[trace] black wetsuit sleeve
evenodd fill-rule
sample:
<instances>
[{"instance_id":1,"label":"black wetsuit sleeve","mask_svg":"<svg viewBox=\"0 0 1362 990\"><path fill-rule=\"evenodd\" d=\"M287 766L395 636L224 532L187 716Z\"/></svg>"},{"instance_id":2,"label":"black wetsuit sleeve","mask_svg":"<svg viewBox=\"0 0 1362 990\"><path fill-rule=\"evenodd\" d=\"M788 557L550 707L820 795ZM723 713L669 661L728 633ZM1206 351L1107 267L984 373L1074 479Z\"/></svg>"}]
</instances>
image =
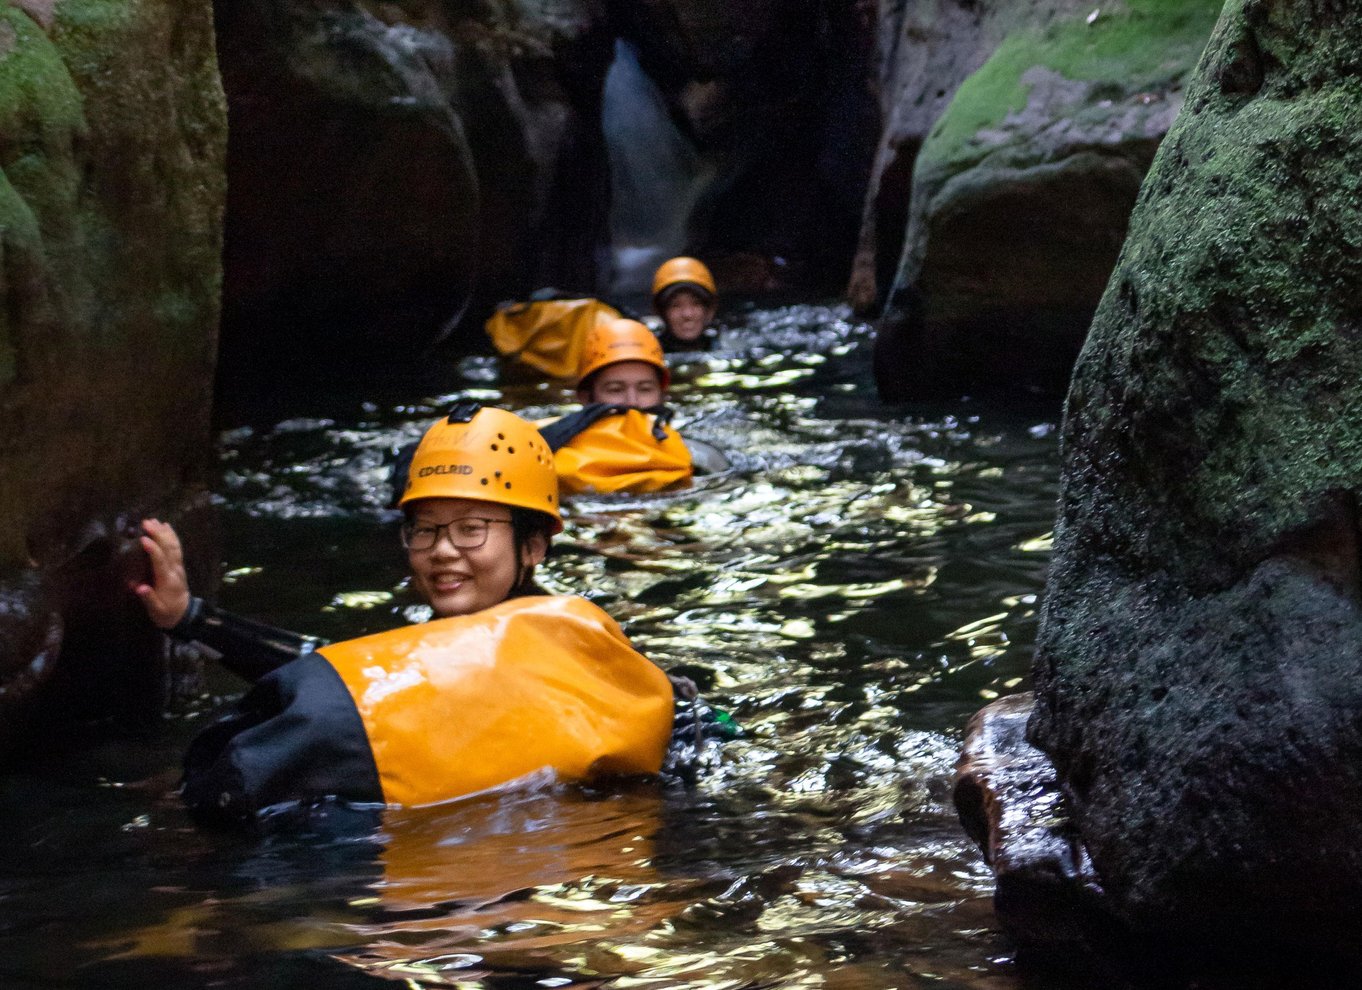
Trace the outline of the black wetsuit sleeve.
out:
<instances>
[{"instance_id":1,"label":"black wetsuit sleeve","mask_svg":"<svg viewBox=\"0 0 1362 990\"><path fill-rule=\"evenodd\" d=\"M190 608L178 624L167 632L171 637L182 642L192 642L208 648L226 668L253 684L268 674L322 644L318 640L240 617L218 609L198 598L191 598Z\"/></svg>"},{"instance_id":2,"label":"black wetsuit sleeve","mask_svg":"<svg viewBox=\"0 0 1362 990\"><path fill-rule=\"evenodd\" d=\"M208 824L240 824L254 819L260 812L334 797L353 802L382 802L384 798L381 781L362 719L343 680L320 653L309 652L260 678L239 702L234 713L205 729L193 740L186 754L182 795L195 819Z\"/></svg>"}]
</instances>

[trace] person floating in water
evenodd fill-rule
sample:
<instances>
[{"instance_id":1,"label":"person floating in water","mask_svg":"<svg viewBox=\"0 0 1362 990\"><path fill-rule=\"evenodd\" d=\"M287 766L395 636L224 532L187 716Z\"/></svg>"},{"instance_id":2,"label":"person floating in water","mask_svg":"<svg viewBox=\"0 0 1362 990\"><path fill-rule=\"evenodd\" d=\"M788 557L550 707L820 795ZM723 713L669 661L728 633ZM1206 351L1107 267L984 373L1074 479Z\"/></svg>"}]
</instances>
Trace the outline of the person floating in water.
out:
<instances>
[{"instance_id":1,"label":"person floating in water","mask_svg":"<svg viewBox=\"0 0 1362 990\"><path fill-rule=\"evenodd\" d=\"M623 318L592 327L583 340L576 392L584 407L578 412L540 425L540 430L554 453L560 486L565 495L579 493L654 492L688 485L693 473L692 454L678 433L667 423L671 413L665 404L671 376L660 344L652 332L640 322Z\"/></svg>"},{"instance_id":2,"label":"person floating in water","mask_svg":"<svg viewBox=\"0 0 1362 990\"><path fill-rule=\"evenodd\" d=\"M431 605L435 621L332 645L231 616L190 594L179 539L170 525L145 519L141 543L151 560L152 580L133 586L152 622L178 640L198 642L253 685L232 714L197 735L186 754L183 797L197 819L240 824L271 808L296 806L325 798L414 806L441 802L547 770L566 780L659 772L675 727L673 681L632 647L614 620L580 597L546 595L533 578L562 522L553 456L535 427L511 413L466 403L427 429L405 473L400 534L416 591ZM700 721L693 721L677 738L698 738ZM690 697L695 687L679 678L676 683Z\"/></svg>"},{"instance_id":3,"label":"person floating in water","mask_svg":"<svg viewBox=\"0 0 1362 990\"><path fill-rule=\"evenodd\" d=\"M559 379L572 377L581 362L586 338L593 328L633 315L623 308L589 296L547 288L536 291L527 300L501 303L485 324L486 335L507 366L518 374L542 375ZM709 350L716 336L712 325L717 309L717 288L709 268L694 257L678 256L663 263L653 275L652 302L661 326L659 337L666 352Z\"/></svg>"},{"instance_id":4,"label":"person floating in water","mask_svg":"<svg viewBox=\"0 0 1362 990\"><path fill-rule=\"evenodd\" d=\"M715 282L709 268L696 258L681 256L665 261L655 272L652 287L653 307L664 324L660 337L664 350L668 352L708 350L712 345L716 333L711 326L717 311L717 292Z\"/></svg>"}]
</instances>

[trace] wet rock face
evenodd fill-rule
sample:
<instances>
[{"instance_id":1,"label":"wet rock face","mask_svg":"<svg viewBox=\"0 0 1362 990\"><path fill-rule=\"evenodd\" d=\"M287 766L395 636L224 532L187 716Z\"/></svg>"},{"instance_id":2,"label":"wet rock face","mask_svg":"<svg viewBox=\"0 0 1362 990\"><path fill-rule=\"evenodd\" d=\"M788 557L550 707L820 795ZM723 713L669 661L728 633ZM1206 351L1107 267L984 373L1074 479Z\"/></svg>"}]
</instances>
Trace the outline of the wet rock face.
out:
<instances>
[{"instance_id":1,"label":"wet rock face","mask_svg":"<svg viewBox=\"0 0 1362 990\"><path fill-rule=\"evenodd\" d=\"M53 713L107 714L123 694L100 696L98 666L114 653L128 659L123 674L160 668L139 633L111 627L104 642L76 645L79 618L128 605L123 586L89 575L117 575L111 550L97 567L80 554L120 527L119 518L152 508L165 512L198 481L211 453L208 422L219 292L225 113L216 71L210 7L207 2L146 2L133 6L85 0L28 0L0 7L0 477L0 717L12 726L37 688L65 684ZM67 565L78 559L93 568L83 579Z\"/></svg>"},{"instance_id":2,"label":"wet rock face","mask_svg":"<svg viewBox=\"0 0 1362 990\"><path fill-rule=\"evenodd\" d=\"M1362 885L1362 622L1357 495L1362 477L1362 352L1356 339L1362 322L1362 136L1362 86L1358 80L1362 8L1326 0L1234 0L1226 6L1178 121L1158 153L1132 219L1130 235L1074 374L1063 435L1064 475L1054 557L1038 646L1032 740L1053 757L1084 843L1118 914L1138 932L1186 933L1265 946L1286 940L1357 958Z\"/></svg>"},{"instance_id":3,"label":"wet rock face","mask_svg":"<svg viewBox=\"0 0 1362 990\"><path fill-rule=\"evenodd\" d=\"M1217 0L1176 3L1142 0L1109 6L1051 0L1015 5L942 4L931 11L898 9L896 22L881 27L901 40L894 59L884 68L891 121L881 142L850 292L854 304L868 309L892 275L876 353L879 388L888 397L904 396L929 383L946 381L953 388L1006 383L1060 393L1117 257L1137 191L1157 147L1181 106L1184 81L1196 62L1221 5Z\"/></svg>"},{"instance_id":4,"label":"wet rock face","mask_svg":"<svg viewBox=\"0 0 1362 990\"><path fill-rule=\"evenodd\" d=\"M724 291L755 294L790 288L839 289L852 248L879 121L871 89L875 37L874 4L861 0L613 0L608 4L613 28L638 51L638 62L664 93L670 110L693 149L701 188L687 217L691 243L680 248L705 254Z\"/></svg>"},{"instance_id":5,"label":"wet rock face","mask_svg":"<svg viewBox=\"0 0 1362 990\"><path fill-rule=\"evenodd\" d=\"M295 372L343 366L358 355L395 357L422 350L453 325L476 291L493 301L548 283L590 285L592 249L603 221L603 152L597 132L599 89L611 51L599 5L591 0L497 0L476 4L246 0L216 5L222 70L231 116L223 356L226 371L261 369L274 382Z\"/></svg>"}]
</instances>

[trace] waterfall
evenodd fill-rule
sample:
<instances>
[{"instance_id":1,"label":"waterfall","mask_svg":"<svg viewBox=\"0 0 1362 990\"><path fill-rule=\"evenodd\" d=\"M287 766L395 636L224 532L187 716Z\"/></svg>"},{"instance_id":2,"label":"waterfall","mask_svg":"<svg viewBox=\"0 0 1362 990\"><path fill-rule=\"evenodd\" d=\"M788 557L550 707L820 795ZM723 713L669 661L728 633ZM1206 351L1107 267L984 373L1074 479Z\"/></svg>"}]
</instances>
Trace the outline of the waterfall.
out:
<instances>
[{"instance_id":1,"label":"waterfall","mask_svg":"<svg viewBox=\"0 0 1362 990\"><path fill-rule=\"evenodd\" d=\"M695 226L705 202L713 193L721 169L703 154L675 124L663 93L641 67L632 45L617 39L614 57L604 83L602 118L611 178L609 268L605 291L611 299L637 298L648 293L653 271L664 259L686 252L692 245Z\"/></svg>"}]
</instances>

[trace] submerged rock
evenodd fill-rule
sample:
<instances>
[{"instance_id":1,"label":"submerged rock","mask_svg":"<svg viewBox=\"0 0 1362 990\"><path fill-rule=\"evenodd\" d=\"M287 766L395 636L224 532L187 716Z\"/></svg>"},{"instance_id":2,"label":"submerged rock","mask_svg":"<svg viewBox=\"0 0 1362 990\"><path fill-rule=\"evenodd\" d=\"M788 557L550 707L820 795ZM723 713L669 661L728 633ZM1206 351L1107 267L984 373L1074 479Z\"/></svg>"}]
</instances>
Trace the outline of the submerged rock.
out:
<instances>
[{"instance_id":1,"label":"submerged rock","mask_svg":"<svg viewBox=\"0 0 1362 990\"><path fill-rule=\"evenodd\" d=\"M1071 822L1053 765L1046 755L1025 740L1026 725L1034 707L1034 696L1028 692L999 699L978 712L967 727L964 746L956 770L954 800L966 832L980 847L995 876L995 910L1010 934L1025 946L1051 952L1086 948L1111 925L1101 887L1086 851Z\"/></svg>"},{"instance_id":2,"label":"submerged rock","mask_svg":"<svg viewBox=\"0 0 1362 990\"><path fill-rule=\"evenodd\" d=\"M1179 3L1139 0L1110 5L1051 0L1027 5L942 4L930 13L892 7L898 23L885 25L899 39L886 70L890 123L880 144L850 295L860 309L868 309L892 272L887 308L877 330L876 373L881 393L892 399L943 381L955 388L1004 383L1060 393L1117 257L1139 186L1158 145L1182 105L1182 89L1221 7L1219 0Z\"/></svg>"},{"instance_id":3,"label":"submerged rock","mask_svg":"<svg viewBox=\"0 0 1362 990\"><path fill-rule=\"evenodd\" d=\"M159 641L146 622L100 624L101 619L137 606L124 587L128 519L149 509L165 512L199 484L211 454L208 430L219 296L225 118L208 1L158 0L129 5L90 0L28 0L0 7L0 441L0 727L0 758L30 722L49 728L70 717L145 716L159 711L165 669Z\"/></svg>"},{"instance_id":4,"label":"submerged rock","mask_svg":"<svg viewBox=\"0 0 1362 990\"><path fill-rule=\"evenodd\" d=\"M1064 470L1055 549L1039 635L1032 739L1055 763L1078 830L1115 913L1134 932L1238 945L1252 952L1288 943L1355 960L1362 951L1362 624L1358 492L1362 483L1362 130L1362 7L1323 0L1232 0L1224 10L1182 114L1160 149L1132 219L1130 234L1075 371L1062 438Z\"/></svg>"}]
</instances>

